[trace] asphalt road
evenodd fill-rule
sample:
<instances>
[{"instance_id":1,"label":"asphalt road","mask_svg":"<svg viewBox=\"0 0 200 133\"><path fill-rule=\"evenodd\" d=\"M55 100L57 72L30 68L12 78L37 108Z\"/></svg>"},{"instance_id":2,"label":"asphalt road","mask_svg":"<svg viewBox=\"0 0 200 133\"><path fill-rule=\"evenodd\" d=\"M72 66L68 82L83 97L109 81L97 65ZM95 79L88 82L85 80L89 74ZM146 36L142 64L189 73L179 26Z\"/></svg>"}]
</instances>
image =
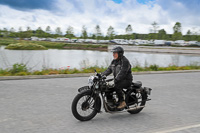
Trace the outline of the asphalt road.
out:
<instances>
[{"instance_id":1,"label":"asphalt road","mask_svg":"<svg viewBox=\"0 0 200 133\"><path fill-rule=\"evenodd\" d=\"M17 80L12 80L0 81L0 133L100 133L104 132L109 133L126 133L130 132L139 133L196 133L200 133L200 72L196 73L186 73L164 74L134 75L134 80L138 80L142 81L144 86L150 87L153 89L151 97L153 101L149 101L144 109L141 113L134 115L125 112L118 114L109 114L104 112L96 116L93 120L86 122L80 122L74 118L71 112L71 104L74 97L77 93L77 89L82 86L87 85L87 77L71 78L41 79Z\"/></svg>"}]
</instances>

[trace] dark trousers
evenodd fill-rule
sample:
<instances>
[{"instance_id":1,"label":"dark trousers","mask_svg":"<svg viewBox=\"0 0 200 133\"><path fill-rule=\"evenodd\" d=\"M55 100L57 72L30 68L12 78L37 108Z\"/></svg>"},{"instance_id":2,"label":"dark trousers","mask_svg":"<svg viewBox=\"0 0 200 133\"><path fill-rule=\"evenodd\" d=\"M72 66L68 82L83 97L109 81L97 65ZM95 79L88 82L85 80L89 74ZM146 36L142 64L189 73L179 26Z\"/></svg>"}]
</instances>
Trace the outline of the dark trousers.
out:
<instances>
[{"instance_id":1,"label":"dark trousers","mask_svg":"<svg viewBox=\"0 0 200 133\"><path fill-rule=\"evenodd\" d=\"M114 91L116 91L117 95L118 95L119 101L120 102L124 101L124 99L122 89L125 88L129 88L127 87L131 86L132 80L123 80L121 81L120 81L115 84ZM108 94L107 93L107 98L110 99L112 99L112 95Z\"/></svg>"}]
</instances>

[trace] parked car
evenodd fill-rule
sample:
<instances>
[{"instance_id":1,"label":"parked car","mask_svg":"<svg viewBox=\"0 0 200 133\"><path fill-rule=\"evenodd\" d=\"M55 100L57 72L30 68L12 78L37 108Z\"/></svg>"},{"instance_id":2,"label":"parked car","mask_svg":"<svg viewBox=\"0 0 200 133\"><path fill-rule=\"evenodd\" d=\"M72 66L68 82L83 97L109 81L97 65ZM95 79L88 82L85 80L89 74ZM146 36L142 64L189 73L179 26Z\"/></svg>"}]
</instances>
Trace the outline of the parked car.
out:
<instances>
[{"instance_id":1,"label":"parked car","mask_svg":"<svg viewBox=\"0 0 200 133\"><path fill-rule=\"evenodd\" d=\"M34 41L38 41L39 38L37 37L31 37L31 40Z\"/></svg>"},{"instance_id":2,"label":"parked car","mask_svg":"<svg viewBox=\"0 0 200 133\"><path fill-rule=\"evenodd\" d=\"M159 45L164 46L166 41L164 40L154 40L154 45Z\"/></svg>"},{"instance_id":3,"label":"parked car","mask_svg":"<svg viewBox=\"0 0 200 133\"><path fill-rule=\"evenodd\" d=\"M113 42L117 43L115 44L120 44L124 45L125 44L129 44L128 41L129 40L121 39L114 39Z\"/></svg>"},{"instance_id":4,"label":"parked car","mask_svg":"<svg viewBox=\"0 0 200 133\"><path fill-rule=\"evenodd\" d=\"M46 38L38 38L38 41L46 41Z\"/></svg>"},{"instance_id":5,"label":"parked car","mask_svg":"<svg viewBox=\"0 0 200 133\"><path fill-rule=\"evenodd\" d=\"M92 40L94 39L85 39L84 42L87 43L92 43Z\"/></svg>"},{"instance_id":6,"label":"parked car","mask_svg":"<svg viewBox=\"0 0 200 133\"><path fill-rule=\"evenodd\" d=\"M59 37L61 38L56 38L57 41L65 42L71 40L69 38Z\"/></svg>"},{"instance_id":7,"label":"parked car","mask_svg":"<svg viewBox=\"0 0 200 133\"><path fill-rule=\"evenodd\" d=\"M170 46L174 44L174 41L166 41L165 44L166 46Z\"/></svg>"},{"instance_id":8,"label":"parked car","mask_svg":"<svg viewBox=\"0 0 200 133\"><path fill-rule=\"evenodd\" d=\"M188 43L192 45L197 45L198 42L196 41L189 41Z\"/></svg>"},{"instance_id":9,"label":"parked car","mask_svg":"<svg viewBox=\"0 0 200 133\"><path fill-rule=\"evenodd\" d=\"M51 38L50 41L52 42L56 42L57 40L58 39Z\"/></svg>"},{"instance_id":10,"label":"parked car","mask_svg":"<svg viewBox=\"0 0 200 133\"><path fill-rule=\"evenodd\" d=\"M86 40L84 39L79 39L78 38L77 43L82 43Z\"/></svg>"},{"instance_id":11,"label":"parked car","mask_svg":"<svg viewBox=\"0 0 200 133\"><path fill-rule=\"evenodd\" d=\"M177 45L184 46L188 45L187 44L187 42L186 44L184 40L176 40L174 43Z\"/></svg>"}]
</instances>

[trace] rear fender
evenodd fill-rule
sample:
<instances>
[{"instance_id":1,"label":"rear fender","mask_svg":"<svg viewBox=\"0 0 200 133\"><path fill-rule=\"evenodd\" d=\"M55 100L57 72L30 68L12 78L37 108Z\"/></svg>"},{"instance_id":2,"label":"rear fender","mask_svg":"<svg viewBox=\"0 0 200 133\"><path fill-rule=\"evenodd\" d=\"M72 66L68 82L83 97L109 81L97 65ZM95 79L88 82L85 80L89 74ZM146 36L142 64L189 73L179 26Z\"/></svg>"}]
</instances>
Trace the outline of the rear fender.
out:
<instances>
[{"instance_id":1,"label":"rear fender","mask_svg":"<svg viewBox=\"0 0 200 133\"><path fill-rule=\"evenodd\" d=\"M145 91L147 95L151 95L151 93L152 89L148 87L144 87L144 91Z\"/></svg>"},{"instance_id":2,"label":"rear fender","mask_svg":"<svg viewBox=\"0 0 200 133\"><path fill-rule=\"evenodd\" d=\"M152 89L148 87L141 87L139 88L135 88L136 92L138 93L150 95L151 93L151 91Z\"/></svg>"}]
</instances>

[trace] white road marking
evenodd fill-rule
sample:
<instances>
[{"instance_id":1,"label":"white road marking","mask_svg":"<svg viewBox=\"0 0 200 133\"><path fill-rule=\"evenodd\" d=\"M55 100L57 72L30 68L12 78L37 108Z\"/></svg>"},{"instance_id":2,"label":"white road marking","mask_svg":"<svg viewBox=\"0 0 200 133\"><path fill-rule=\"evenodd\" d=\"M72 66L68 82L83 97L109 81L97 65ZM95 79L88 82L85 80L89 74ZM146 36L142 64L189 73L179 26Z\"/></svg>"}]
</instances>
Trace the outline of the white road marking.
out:
<instances>
[{"instance_id":1,"label":"white road marking","mask_svg":"<svg viewBox=\"0 0 200 133\"><path fill-rule=\"evenodd\" d=\"M8 119L4 119L0 120L0 124L2 122L8 121L13 119L11 118L6 118Z\"/></svg>"},{"instance_id":2,"label":"white road marking","mask_svg":"<svg viewBox=\"0 0 200 133\"><path fill-rule=\"evenodd\" d=\"M186 130L187 129L200 127L200 124L196 124L198 125L192 125L178 128L176 128L168 130L156 132L154 133L171 133L177 131Z\"/></svg>"}]
</instances>

